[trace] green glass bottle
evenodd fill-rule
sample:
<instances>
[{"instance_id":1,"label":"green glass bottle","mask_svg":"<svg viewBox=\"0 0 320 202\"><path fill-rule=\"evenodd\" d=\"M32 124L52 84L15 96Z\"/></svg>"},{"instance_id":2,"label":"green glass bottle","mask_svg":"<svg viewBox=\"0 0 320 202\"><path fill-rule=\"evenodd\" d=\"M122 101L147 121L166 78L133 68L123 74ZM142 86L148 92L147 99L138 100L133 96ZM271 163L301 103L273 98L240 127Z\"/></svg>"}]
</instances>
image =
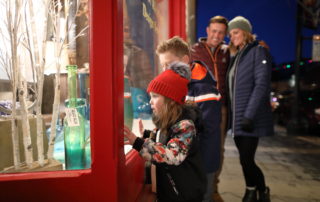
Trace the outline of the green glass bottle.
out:
<instances>
[{"instance_id":1,"label":"green glass bottle","mask_svg":"<svg viewBox=\"0 0 320 202\"><path fill-rule=\"evenodd\" d=\"M77 98L77 65L67 65L68 77L68 100L64 103L66 103L66 120L64 126L64 131L65 153L65 165L67 170L80 169L85 169L85 119L83 115L82 111L85 111L85 100Z\"/></svg>"},{"instance_id":2,"label":"green glass bottle","mask_svg":"<svg viewBox=\"0 0 320 202\"><path fill-rule=\"evenodd\" d=\"M126 76L124 76L124 124L131 130L132 130L133 122L133 116L132 101L130 89L129 78Z\"/></svg>"}]
</instances>

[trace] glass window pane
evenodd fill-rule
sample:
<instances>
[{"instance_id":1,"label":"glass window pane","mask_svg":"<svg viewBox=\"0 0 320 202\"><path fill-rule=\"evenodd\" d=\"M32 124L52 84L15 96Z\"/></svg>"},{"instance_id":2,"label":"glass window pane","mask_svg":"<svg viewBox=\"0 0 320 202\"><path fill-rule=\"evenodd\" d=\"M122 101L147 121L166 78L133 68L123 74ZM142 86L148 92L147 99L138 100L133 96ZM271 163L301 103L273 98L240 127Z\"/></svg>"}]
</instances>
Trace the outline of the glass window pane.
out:
<instances>
[{"instance_id":1,"label":"glass window pane","mask_svg":"<svg viewBox=\"0 0 320 202\"><path fill-rule=\"evenodd\" d=\"M88 0L77 1L73 0L58 1L54 0L44 1L19 1L4 0L0 6L0 39L0 70L0 129L1 133L0 140L0 173L46 171L70 169L83 169L90 168L90 120L89 113L90 109L89 88L89 36L88 19L89 15ZM14 24L17 18L21 19Z\"/></svg>"},{"instance_id":2,"label":"glass window pane","mask_svg":"<svg viewBox=\"0 0 320 202\"><path fill-rule=\"evenodd\" d=\"M140 118L143 122L145 129L153 129L153 126L151 118L152 112L149 102L150 97L146 91L149 83L158 73L158 59L155 52L158 42L168 38L168 0L157 1L155 0L150 1L132 0L123 0L123 10L124 50L124 124L130 128L136 135L139 135L138 121ZM125 154L131 149L131 146L125 145Z\"/></svg>"}]
</instances>

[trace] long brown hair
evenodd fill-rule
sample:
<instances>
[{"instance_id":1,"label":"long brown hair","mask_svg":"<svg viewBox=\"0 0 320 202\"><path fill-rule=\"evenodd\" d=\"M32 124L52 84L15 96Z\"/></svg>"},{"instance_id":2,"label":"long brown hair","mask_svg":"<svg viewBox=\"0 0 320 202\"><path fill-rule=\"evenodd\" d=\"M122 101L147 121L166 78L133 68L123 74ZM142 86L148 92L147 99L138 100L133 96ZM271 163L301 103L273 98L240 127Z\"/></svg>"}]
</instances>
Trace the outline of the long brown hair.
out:
<instances>
[{"instance_id":1,"label":"long brown hair","mask_svg":"<svg viewBox=\"0 0 320 202\"><path fill-rule=\"evenodd\" d=\"M158 129L160 129L162 134L168 135L169 129L174 125L181 115L182 113L183 107L184 106L176 102L169 98L165 97L164 98L164 103L163 108L159 113L159 114L155 116L154 114L153 119L153 121L155 125Z\"/></svg>"},{"instance_id":2,"label":"long brown hair","mask_svg":"<svg viewBox=\"0 0 320 202\"><path fill-rule=\"evenodd\" d=\"M256 35L253 34L247 31L242 30L244 34L244 45L251 43L256 39ZM230 39L229 47L231 55L235 55L238 52L239 48L240 47L236 47L231 41Z\"/></svg>"}]
</instances>

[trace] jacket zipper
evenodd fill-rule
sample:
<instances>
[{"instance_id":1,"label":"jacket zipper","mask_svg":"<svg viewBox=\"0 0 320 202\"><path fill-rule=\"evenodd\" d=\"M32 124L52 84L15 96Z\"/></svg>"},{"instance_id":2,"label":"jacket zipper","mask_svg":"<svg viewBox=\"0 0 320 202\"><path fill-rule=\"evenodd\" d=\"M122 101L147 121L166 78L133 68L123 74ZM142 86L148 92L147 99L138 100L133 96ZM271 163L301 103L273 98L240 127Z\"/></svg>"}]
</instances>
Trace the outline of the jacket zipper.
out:
<instances>
[{"instance_id":1,"label":"jacket zipper","mask_svg":"<svg viewBox=\"0 0 320 202\"><path fill-rule=\"evenodd\" d=\"M234 80L233 87L233 96L232 107L233 105L232 110L232 117L233 115L232 122L232 136L234 139L234 135L235 119L235 92L236 80L237 70L238 70L237 66L238 66L240 58L239 59L239 60L238 60L236 65L235 66L236 69L235 70ZM240 55L238 56L240 57Z\"/></svg>"},{"instance_id":2,"label":"jacket zipper","mask_svg":"<svg viewBox=\"0 0 320 202\"><path fill-rule=\"evenodd\" d=\"M170 184L172 185L173 189L177 196L179 195L179 193L177 189L173 179L171 175L170 174L166 172L167 177L168 176Z\"/></svg>"},{"instance_id":3,"label":"jacket zipper","mask_svg":"<svg viewBox=\"0 0 320 202\"><path fill-rule=\"evenodd\" d=\"M235 119L235 98L236 100L235 94L236 78L238 70L238 66L240 62L241 57L244 51L247 47L247 45L241 50L240 50L239 54L238 58L239 57L237 61L234 62L236 62L235 67L236 68L235 71L234 79L233 88L233 103L232 101L233 108L232 112L233 116L232 123L232 137L234 138L235 134L234 136Z\"/></svg>"}]
</instances>

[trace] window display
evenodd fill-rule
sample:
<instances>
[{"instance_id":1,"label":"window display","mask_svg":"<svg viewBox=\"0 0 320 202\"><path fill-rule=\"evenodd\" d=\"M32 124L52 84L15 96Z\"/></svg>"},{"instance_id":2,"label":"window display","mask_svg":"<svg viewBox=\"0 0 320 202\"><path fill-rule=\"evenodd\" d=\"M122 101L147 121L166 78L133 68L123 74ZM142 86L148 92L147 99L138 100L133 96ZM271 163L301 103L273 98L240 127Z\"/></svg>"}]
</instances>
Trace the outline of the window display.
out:
<instances>
[{"instance_id":1,"label":"window display","mask_svg":"<svg viewBox=\"0 0 320 202\"><path fill-rule=\"evenodd\" d=\"M88 28L88 0L47 0L39 2L34 0L19 0L15 1L5 0L0 6L0 64L0 129L1 133L0 140L0 173L8 173L91 168L90 143L90 130L89 69ZM74 166L74 161L80 161L80 165Z\"/></svg>"}]
</instances>

